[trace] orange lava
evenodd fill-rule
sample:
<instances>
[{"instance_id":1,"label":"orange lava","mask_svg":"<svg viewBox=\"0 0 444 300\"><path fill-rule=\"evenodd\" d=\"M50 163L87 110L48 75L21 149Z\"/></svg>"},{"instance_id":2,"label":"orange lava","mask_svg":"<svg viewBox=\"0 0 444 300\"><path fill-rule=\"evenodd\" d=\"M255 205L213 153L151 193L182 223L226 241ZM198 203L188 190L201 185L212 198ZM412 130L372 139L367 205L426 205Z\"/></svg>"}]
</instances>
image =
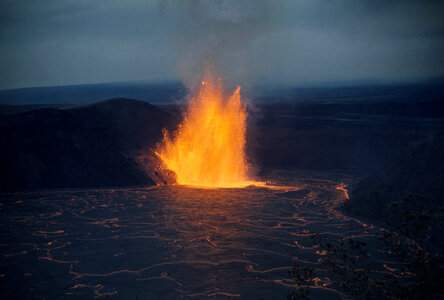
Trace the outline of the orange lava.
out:
<instances>
[{"instance_id":1,"label":"orange lava","mask_svg":"<svg viewBox=\"0 0 444 300\"><path fill-rule=\"evenodd\" d=\"M221 79L213 80L211 76L206 76L200 87L199 91L192 97L187 106L183 121L176 132L172 135L164 131L164 137L157 153L169 169L175 172L177 184L207 187L243 187L256 184L248 176L248 165L245 152L246 136L246 122L247 116L246 105L241 102L240 86L230 95L225 94Z\"/></svg>"}]
</instances>

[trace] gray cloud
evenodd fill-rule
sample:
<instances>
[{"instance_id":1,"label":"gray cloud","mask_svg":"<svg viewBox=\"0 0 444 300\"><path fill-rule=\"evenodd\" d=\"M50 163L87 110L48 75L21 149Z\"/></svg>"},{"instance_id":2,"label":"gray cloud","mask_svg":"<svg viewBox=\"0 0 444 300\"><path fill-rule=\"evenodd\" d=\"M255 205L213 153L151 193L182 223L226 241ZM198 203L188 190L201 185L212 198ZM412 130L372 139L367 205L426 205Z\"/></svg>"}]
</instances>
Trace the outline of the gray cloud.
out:
<instances>
[{"instance_id":1,"label":"gray cloud","mask_svg":"<svg viewBox=\"0 0 444 300\"><path fill-rule=\"evenodd\" d=\"M422 79L444 76L444 4L439 1L408 1L284 0L167 0L163 1L73 0L10 1L5 0L0 3L0 88L132 80L154 80L177 79L193 82L199 76L202 63L209 57L227 79L244 84L262 83L296 85L373 80L389 81Z\"/></svg>"},{"instance_id":2,"label":"gray cloud","mask_svg":"<svg viewBox=\"0 0 444 300\"><path fill-rule=\"evenodd\" d=\"M172 26L172 30L169 36L179 54L177 62L177 73L184 83L190 84L201 79L204 64L211 64L226 81L231 79L232 83L252 78L254 71L253 65L248 66L248 59L252 50L250 46L252 41L269 28L270 15L281 1L257 0L190 0L186 1L162 1L164 16Z\"/></svg>"}]
</instances>

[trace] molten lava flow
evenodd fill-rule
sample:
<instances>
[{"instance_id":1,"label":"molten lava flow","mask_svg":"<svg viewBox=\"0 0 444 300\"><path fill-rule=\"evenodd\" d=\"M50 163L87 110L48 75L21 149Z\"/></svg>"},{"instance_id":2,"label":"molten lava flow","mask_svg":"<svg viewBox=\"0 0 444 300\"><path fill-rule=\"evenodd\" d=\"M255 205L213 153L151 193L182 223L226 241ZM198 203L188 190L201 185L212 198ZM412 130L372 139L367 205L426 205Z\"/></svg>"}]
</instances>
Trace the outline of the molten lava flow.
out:
<instances>
[{"instance_id":1,"label":"molten lava flow","mask_svg":"<svg viewBox=\"0 0 444 300\"><path fill-rule=\"evenodd\" d=\"M248 168L245 151L246 120L247 116L246 107L241 101L239 86L230 97L225 97L221 80L214 81L209 79L203 82L198 93L189 101L185 114L184 120L173 137L165 131L163 141L157 153L169 169L175 172L177 184L213 187L240 187L250 185L254 183L247 178Z\"/></svg>"}]
</instances>

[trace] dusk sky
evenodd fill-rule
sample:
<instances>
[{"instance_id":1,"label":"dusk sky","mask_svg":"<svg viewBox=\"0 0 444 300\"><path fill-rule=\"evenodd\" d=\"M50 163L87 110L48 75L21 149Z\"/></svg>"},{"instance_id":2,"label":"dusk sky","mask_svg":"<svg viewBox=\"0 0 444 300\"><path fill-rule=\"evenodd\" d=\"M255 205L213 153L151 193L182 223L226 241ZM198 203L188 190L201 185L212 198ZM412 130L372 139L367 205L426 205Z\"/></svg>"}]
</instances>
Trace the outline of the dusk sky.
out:
<instances>
[{"instance_id":1,"label":"dusk sky","mask_svg":"<svg viewBox=\"0 0 444 300\"><path fill-rule=\"evenodd\" d=\"M137 80L151 81L168 80L192 81L199 78L203 61L210 59L228 81L250 84L309 85L367 82L383 82L420 80L444 77L444 1L393 1L269 0L219 0L121 1L45 0L41 1L3 0L0 4L0 89Z\"/></svg>"}]
</instances>

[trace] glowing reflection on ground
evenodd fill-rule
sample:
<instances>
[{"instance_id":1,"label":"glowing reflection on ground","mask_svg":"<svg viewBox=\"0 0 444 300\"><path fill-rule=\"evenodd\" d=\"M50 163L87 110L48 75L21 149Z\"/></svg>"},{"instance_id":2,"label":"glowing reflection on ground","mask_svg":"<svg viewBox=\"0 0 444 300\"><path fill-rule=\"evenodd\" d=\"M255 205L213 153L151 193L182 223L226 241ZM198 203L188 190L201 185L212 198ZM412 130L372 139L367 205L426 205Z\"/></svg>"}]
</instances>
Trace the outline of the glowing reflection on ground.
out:
<instances>
[{"instance_id":1,"label":"glowing reflection on ground","mask_svg":"<svg viewBox=\"0 0 444 300\"><path fill-rule=\"evenodd\" d=\"M268 187L249 187L242 189L206 189L178 186L131 189L77 190L2 195L0 238L1 285L10 287L10 295L17 295L22 298L31 296L58 297L104 297L128 299L143 298L178 298L186 296L197 298L214 297L221 298L233 296L245 298L284 298L292 288L287 271L296 261L318 268L318 276L313 282L313 296L338 298L338 293L331 284L328 272L317 261L323 254L313 244L310 236L316 232L335 237L359 237L371 241L377 228L340 214L334 208L345 196L345 187L352 179L342 174L316 174L284 177L274 174L277 183Z\"/></svg>"}]
</instances>

